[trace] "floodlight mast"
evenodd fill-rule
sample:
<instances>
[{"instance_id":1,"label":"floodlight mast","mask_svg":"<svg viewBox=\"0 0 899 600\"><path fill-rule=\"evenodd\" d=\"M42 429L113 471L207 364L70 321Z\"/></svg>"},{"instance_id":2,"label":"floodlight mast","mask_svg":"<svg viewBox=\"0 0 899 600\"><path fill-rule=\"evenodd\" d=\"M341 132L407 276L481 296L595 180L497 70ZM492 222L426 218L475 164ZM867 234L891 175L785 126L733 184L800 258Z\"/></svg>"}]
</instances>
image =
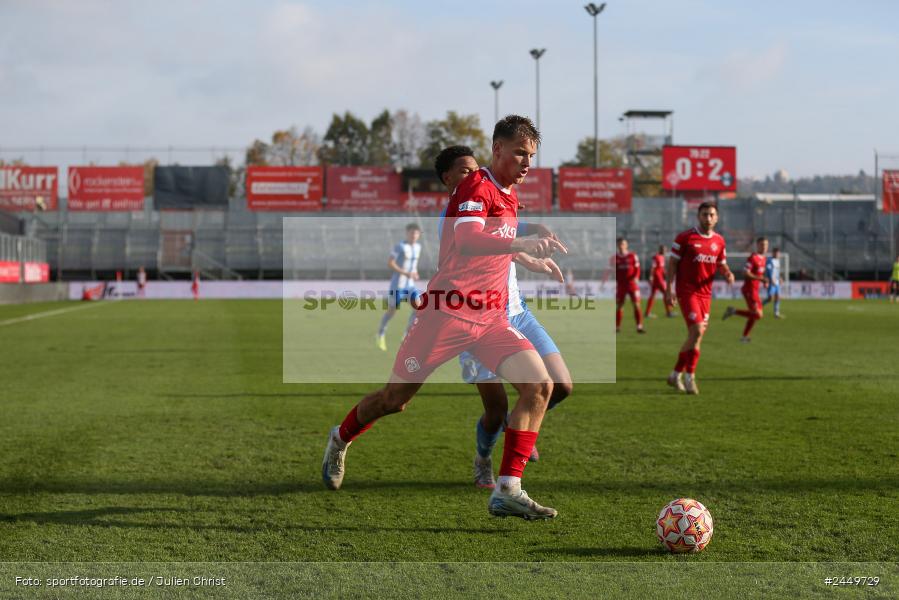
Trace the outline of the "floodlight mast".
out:
<instances>
[{"instance_id":1,"label":"floodlight mast","mask_svg":"<svg viewBox=\"0 0 899 600\"><path fill-rule=\"evenodd\" d=\"M534 58L536 67L536 126L539 131L540 128L540 79L539 60L547 50L544 48L530 50L531 57ZM536 156L535 164L539 167L539 151Z\"/></svg>"},{"instance_id":2,"label":"floodlight mast","mask_svg":"<svg viewBox=\"0 0 899 600\"><path fill-rule=\"evenodd\" d=\"M593 19L594 63L594 168L599 168L600 160L599 145L598 122L598 60L597 27L597 16L606 8L606 2L599 5L593 3L589 3L584 7L587 12Z\"/></svg>"},{"instance_id":3,"label":"floodlight mast","mask_svg":"<svg viewBox=\"0 0 899 600\"><path fill-rule=\"evenodd\" d=\"M494 123L498 122L499 118L498 116L499 112L499 108L498 99L499 90L502 86L504 82L502 79L497 81L491 81L490 84L493 89L495 93L495 109L494 113L495 117L494 119Z\"/></svg>"}]
</instances>

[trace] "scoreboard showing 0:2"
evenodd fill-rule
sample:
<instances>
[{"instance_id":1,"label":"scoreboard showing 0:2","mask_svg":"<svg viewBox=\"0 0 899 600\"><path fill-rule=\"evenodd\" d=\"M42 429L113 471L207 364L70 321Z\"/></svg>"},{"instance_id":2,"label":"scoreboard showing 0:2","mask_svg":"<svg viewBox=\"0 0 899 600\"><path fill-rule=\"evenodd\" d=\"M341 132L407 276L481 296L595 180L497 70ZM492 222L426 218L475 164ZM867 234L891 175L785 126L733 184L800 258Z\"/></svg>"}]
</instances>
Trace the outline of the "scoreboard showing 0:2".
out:
<instances>
[{"instance_id":1,"label":"scoreboard showing 0:2","mask_svg":"<svg viewBox=\"0 0 899 600\"><path fill-rule=\"evenodd\" d=\"M664 146L662 153L662 189L670 191L737 191L736 173L736 148L731 146Z\"/></svg>"}]
</instances>

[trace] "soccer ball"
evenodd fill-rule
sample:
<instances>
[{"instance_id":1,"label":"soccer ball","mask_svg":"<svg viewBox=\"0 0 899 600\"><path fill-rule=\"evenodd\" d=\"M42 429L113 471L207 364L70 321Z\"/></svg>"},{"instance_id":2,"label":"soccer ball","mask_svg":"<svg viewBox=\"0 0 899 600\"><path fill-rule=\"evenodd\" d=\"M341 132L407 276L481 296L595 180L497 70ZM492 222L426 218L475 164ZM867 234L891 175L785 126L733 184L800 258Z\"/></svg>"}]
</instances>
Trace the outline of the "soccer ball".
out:
<instances>
[{"instance_id":1,"label":"soccer ball","mask_svg":"<svg viewBox=\"0 0 899 600\"><path fill-rule=\"evenodd\" d=\"M663 508L659 514L657 521L657 535L662 544L672 553L679 553L698 552L707 546L713 536L713 521L711 515L705 506L696 500L685 498L681 498L672 501Z\"/></svg>"}]
</instances>

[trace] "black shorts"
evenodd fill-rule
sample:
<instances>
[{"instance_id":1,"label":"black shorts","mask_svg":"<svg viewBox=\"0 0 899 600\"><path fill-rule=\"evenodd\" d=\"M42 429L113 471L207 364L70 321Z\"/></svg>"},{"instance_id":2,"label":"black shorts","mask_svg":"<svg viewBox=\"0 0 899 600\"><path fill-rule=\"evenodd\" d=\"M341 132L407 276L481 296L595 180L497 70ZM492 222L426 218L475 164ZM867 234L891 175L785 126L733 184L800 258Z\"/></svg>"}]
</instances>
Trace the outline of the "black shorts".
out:
<instances>
[{"instance_id":1,"label":"black shorts","mask_svg":"<svg viewBox=\"0 0 899 600\"><path fill-rule=\"evenodd\" d=\"M893 294L899 295L899 280L891 280L890 285L890 293Z\"/></svg>"}]
</instances>

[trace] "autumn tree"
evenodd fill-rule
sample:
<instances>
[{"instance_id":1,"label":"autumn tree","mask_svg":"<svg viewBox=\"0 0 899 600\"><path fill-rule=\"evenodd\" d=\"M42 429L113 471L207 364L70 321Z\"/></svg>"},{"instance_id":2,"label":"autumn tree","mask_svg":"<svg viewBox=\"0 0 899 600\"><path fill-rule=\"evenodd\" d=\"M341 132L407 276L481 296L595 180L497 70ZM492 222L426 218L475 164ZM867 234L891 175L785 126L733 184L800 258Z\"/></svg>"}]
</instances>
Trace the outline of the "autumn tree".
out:
<instances>
[{"instance_id":1,"label":"autumn tree","mask_svg":"<svg viewBox=\"0 0 899 600\"><path fill-rule=\"evenodd\" d=\"M624 138L614 138L610 140L599 139L599 167L623 167L626 163L626 146ZM594 137L590 136L582 139L578 144L575 157L565 162L560 166L570 166L593 167L595 158Z\"/></svg>"},{"instance_id":2,"label":"autumn tree","mask_svg":"<svg viewBox=\"0 0 899 600\"><path fill-rule=\"evenodd\" d=\"M327 131L324 136L322 145L318 152L318 156L321 163L325 164L346 165L364 165L368 163L370 129L363 121L348 111L342 115L334 114Z\"/></svg>"},{"instance_id":3,"label":"autumn tree","mask_svg":"<svg viewBox=\"0 0 899 600\"><path fill-rule=\"evenodd\" d=\"M491 155L489 139L480 126L479 118L476 114L462 115L450 110L444 119L429 121L426 126L425 139L425 145L419 153L419 161L422 166L430 167L441 150L450 145L462 145L469 146L474 152L476 160L481 164L488 164Z\"/></svg>"},{"instance_id":4,"label":"autumn tree","mask_svg":"<svg viewBox=\"0 0 899 600\"><path fill-rule=\"evenodd\" d=\"M321 147L321 139L308 125L301 133L295 126L284 130L275 131L272 135L270 144L257 139L247 150L245 157L245 164L249 165L292 166L316 165L318 161L318 153Z\"/></svg>"},{"instance_id":5,"label":"autumn tree","mask_svg":"<svg viewBox=\"0 0 899 600\"><path fill-rule=\"evenodd\" d=\"M385 109L373 120L369 129L368 152L368 165L385 167L393 165L392 133L393 125L393 120L391 114Z\"/></svg>"},{"instance_id":6,"label":"autumn tree","mask_svg":"<svg viewBox=\"0 0 899 600\"><path fill-rule=\"evenodd\" d=\"M400 168L419 166L419 156L424 146L426 133L424 124L418 114L401 109L394 112L392 116L392 141L391 152L393 165Z\"/></svg>"}]
</instances>

